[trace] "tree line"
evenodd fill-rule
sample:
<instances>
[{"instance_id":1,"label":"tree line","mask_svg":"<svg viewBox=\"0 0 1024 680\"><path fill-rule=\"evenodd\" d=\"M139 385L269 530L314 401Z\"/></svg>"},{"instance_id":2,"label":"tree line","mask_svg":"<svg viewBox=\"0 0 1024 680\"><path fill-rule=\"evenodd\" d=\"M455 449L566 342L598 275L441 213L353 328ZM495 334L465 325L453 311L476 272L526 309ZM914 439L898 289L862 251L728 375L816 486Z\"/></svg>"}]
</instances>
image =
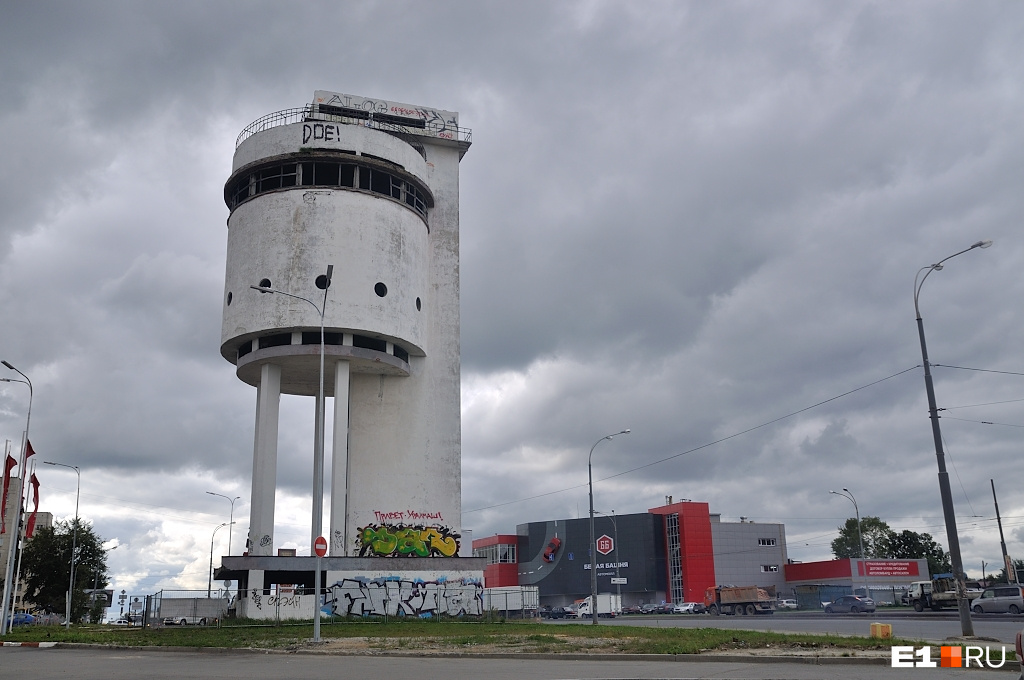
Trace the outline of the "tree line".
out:
<instances>
[{"instance_id":1,"label":"tree line","mask_svg":"<svg viewBox=\"0 0 1024 680\"><path fill-rule=\"evenodd\" d=\"M861 536L863 540L863 550L865 559L927 559L930 574L951 573L952 569L949 553L928 533L922 533L906 530L898 533L891 529L886 522L875 516L861 517L859 533L856 518L850 518L842 525L838 527L839 536L830 543L835 558L861 558ZM988 583L1008 583L1006 570L1004 566L1000 571L987 578ZM1015 560L1015 569L1019 571L1024 570L1024 560Z\"/></svg>"}]
</instances>

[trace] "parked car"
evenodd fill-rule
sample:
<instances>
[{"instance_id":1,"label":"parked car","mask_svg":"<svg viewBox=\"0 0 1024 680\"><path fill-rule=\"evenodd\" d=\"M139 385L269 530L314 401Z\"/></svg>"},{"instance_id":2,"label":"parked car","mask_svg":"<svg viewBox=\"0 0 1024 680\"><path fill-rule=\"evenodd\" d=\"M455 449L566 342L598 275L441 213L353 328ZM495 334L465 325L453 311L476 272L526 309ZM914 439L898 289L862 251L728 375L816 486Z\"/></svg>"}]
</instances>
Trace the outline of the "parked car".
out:
<instances>
[{"instance_id":1,"label":"parked car","mask_svg":"<svg viewBox=\"0 0 1024 680\"><path fill-rule=\"evenodd\" d=\"M795 599L778 599L776 607L778 609L798 609L798 604Z\"/></svg>"},{"instance_id":2,"label":"parked car","mask_svg":"<svg viewBox=\"0 0 1024 680\"><path fill-rule=\"evenodd\" d=\"M642 614L643 610L641 606L637 606L633 606L623 607L621 611L621 615L631 615Z\"/></svg>"},{"instance_id":3,"label":"parked car","mask_svg":"<svg viewBox=\"0 0 1024 680\"><path fill-rule=\"evenodd\" d=\"M130 626L131 624L129 620L124 618L120 618L111 622L111 625L118 626Z\"/></svg>"},{"instance_id":4,"label":"parked car","mask_svg":"<svg viewBox=\"0 0 1024 680\"><path fill-rule=\"evenodd\" d=\"M1022 597L1022 585L1003 585L990 587L983 590L982 594L971 602L971 607L974 613L1003 613L1018 614L1024 611L1024 597Z\"/></svg>"},{"instance_id":5,"label":"parked car","mask_svg":"<svg viewBox=\"0 0 1024 680\"><path fill-rule=\"evenodd\" d=\"M641 609L643 614L654 614L659 612L660 605L650 603L642 605Z\"/></svg>"},{"instance_id":6,"label":"parked car","mask_svg":"<svg viewBox=\"0 0 1024 680\"><path fill-rule=\"evenodd\" d=\"M838 598L825 607L825 612L830 614L835 613L850 613L873 612L877 609L874 602L871 598L850 595L846 595Z\"/></svg>"},{"instance_id":7,"label":"parked car","mask_svg":"<svg viewBox=\"0 0 1024 680\"><path fill-rule=\"evenodd\" d=\"M677 603L672 606L672 613L679 614L690 614L694 613L694 603L686 602L682 603Z\"/></svg>"},{"instance_id":8,"label":"parked car","mask_svg":"<svg viewBox=\"0 0 1024 680\"><path fill-rule=\"evenodd\" d=\"M570 616L570 615L570 611L565 608L561 607L551 608L547 614L546 618L555 619L564 619ZM571 615L574 615L574 611L572 614Z\"/></svg>"},{"instance_id":9,"label":"parked car","mask_svg":"<svg viewBox=\"0 0 1024 680\"><path fill-rule=\"evenodd\" d=\"M196 625L203 626L207 625L207 617L185 616L178 616L164 617L161 622L165 625L179 625L183 626L190 625Z\"/></svg>"},{"instance_id":10,"label":"parked car","mask_svg":"<svg viewBox=\"0 0 1024 680\"><path fill-rule=\"evenodd\" d=\"M30 614L22 612L14 613L9 620L9 627L13 627L21 625L31 625L35 623L35 617Z\"/></svg>"}]
</instances>

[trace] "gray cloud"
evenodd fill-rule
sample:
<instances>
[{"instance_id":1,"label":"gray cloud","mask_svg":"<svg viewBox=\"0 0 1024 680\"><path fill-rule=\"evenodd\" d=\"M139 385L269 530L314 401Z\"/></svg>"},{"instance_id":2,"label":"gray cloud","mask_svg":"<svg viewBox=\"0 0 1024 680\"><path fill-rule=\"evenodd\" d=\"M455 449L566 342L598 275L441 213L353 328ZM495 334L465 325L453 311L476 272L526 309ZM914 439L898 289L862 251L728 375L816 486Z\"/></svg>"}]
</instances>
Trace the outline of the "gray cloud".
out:
<instances>
[{"instance_id":1,"label":"gray cloud","mask_svg":"<svg viewBox=\"0 0 1024 680\"><path fill-rule=\"evenodd\" d=\"M643 7L609 2L499 4L307 3L303 5L174 3L68 5L42 2L11 6L0 29L0 206L0 353L35 382L32 441L44 457L80 465L98 533L125 542L111 557L119 578L137 588L203 583L206 536L227 512L205 490L248 496L255 395L218 353L226 226L222 193L238 131L260 115L308 103L314 89L332 89L456 109L475 134L461 176L464 526L479 535L511 531L516 523L586 513L586 455L596 438L627 426L634 432L598 446L594 459L598 509L635 513L662 503L666 495L709 501L713 512L785 522L795 559L819 559L851 509L826 491L849 486L864 513L944 539L911 294L915 271L984 237L997 241L993 249L965 254L928 279L921 304L934 363L1021 373L1021 216L1021 9L1015 3L646 3ZM935 368L943 424L968 567L999 560L988 479L1013 479L1024 390L1019 376ZM297 397L283 403L278 538L307 550L313 406ZM0 387L0 437L17 442L24 427L26 389L4 382ZM1004 483L999 504L1017 555L1024 498ZM68 514L68 482L47 469L43 500L60 515ZM235 544L248 526L236 503Z\"/></svg>"}]
</instances>

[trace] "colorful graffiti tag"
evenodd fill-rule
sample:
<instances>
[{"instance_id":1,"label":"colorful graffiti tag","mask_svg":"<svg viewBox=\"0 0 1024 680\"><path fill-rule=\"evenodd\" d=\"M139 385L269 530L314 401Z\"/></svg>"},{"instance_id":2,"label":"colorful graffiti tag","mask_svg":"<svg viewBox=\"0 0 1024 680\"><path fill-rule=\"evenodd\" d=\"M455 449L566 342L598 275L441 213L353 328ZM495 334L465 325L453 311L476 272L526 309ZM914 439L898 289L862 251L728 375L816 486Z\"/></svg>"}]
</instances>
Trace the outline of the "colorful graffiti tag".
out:
<instances>
[{"instance_id":1,"label":"colorful graffiti tag","mask_svg":"<svg viewBox=\"0 0 1024 680\"><path fill-rule=\"evenodd\" d=\"M376 579L347 578L329 587L325 605L330 606L333 613L340 616L368 616L373 615L430 617L440 614L455 616L481 616L483 611L483 583L470 579L430 581L404 580L395 577Z\"/></svg>"},{"instance_id":2,"label":"colorful graffiti tag","mask_svg":"<svg viewBox=\"0 0 1024 680\"><path fill-rule=\"evenodd\" d=\"M358 556L395 557L452 557L458 555L460 535L444 527L435 527L383 524L385 525L369 525L358 529Z\"/></svg>"}]
</instances>

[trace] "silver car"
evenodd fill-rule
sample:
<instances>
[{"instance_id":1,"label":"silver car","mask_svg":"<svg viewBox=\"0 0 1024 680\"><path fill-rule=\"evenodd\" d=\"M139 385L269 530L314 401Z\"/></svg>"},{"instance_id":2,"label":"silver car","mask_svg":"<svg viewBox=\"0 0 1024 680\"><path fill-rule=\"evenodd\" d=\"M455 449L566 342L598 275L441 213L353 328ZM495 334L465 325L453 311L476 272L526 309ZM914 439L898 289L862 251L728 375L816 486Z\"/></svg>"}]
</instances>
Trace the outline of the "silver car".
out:
<instances>
[{"instance_id":1,"label":"silver car","mask_svg":"<svg viewBox=\"0 0 1024 680\"><path fill-rule=\"evenodd\" d=\"M838 598L834 601L828 604L825 608L825 613L849 613L874 612L876 608L874 601L870 598L850 595L846 595Z\"/></svg>"}]
</instances>

